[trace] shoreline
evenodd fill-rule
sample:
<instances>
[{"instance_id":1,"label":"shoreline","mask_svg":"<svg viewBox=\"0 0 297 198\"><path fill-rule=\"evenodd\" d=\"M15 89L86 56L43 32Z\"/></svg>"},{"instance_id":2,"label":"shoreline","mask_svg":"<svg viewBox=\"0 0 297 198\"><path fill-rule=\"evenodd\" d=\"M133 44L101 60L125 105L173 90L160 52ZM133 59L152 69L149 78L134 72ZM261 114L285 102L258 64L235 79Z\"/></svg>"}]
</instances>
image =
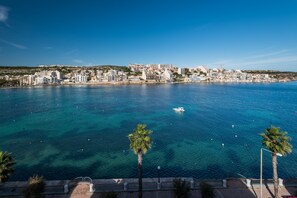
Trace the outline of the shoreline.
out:
<instances>
[{"instance_id":1,"label":"shoreline","mask_svg":"<svg viewBox=\"0 0 297 198\"><path fill-rule=\"evenodd\" d=\"M137 177L133 178L133 177L112 178L93 178L89 176L81 176L70 179L57 179L59 178L53 179L48 179L44 178L44 180L50 182L63 181L67 182L71 181L76 180L79 178L90 178L94 181L98 181L102 183L124 183L125 181L132 182L138 182L138 178ZM260 179L252 177L236 177L216 178L200 178L188 176L170 176L166 177L160 177L161 181L162 182L167 181L171 181L176 178L179 178L184 179L188 181L193 180L212 181L233 180L233 179L242 180L247 180L247 179L256 181L253 183L257 183ZM12 180L8 179L4 184L20 183L24 183L28 181L29 180ZM282 180L296 183L296 187L297 185L297 177L291 177L285 178L279 177L279 179L283 179ZM143 177L143 181L157 182L158 181L158 177ZM269 181L273 182L273 178L264 178L262 179L269 182Z\"/></svg>"},{"instance_id":2,"label":"shoreline","mask_svg":"<svg viewBox=\"0 0 297 198\"><path fill-rule=\"evenodd\" d=\"M175 84L268 84L281 83L285 83L296 82L297 80L291 80L289 81L278 81L264 82L266 81L260 82L253 82L245 81L241 82L231 81L222 81L224 82L218 81L211 81L191 82L106 82L100 83L102 82L90 83L68 83L54 84L34 85L28 85L10 86L6 86L0 87L0 89L17 88L34 88L55 87L74 87L85 86L83 87L90 86L118 86L123 86L144 85L154 85Z\"/></svg>"}]
</instances>

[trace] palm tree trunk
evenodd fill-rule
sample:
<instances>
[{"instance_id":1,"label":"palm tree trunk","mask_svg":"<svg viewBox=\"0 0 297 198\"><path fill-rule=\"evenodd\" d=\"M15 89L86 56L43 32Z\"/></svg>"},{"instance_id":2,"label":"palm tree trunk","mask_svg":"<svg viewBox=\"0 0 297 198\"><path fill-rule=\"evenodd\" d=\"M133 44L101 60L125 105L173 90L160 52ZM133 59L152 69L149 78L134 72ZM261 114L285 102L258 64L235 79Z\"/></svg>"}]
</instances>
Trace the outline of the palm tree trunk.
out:
<instances>
[{"instance_id":1,"label":"palm tree trunk","mask_svg":"<svg viewBox=\"0 0 297 198\"><path fill-rule=\"evenodd\" d=\"M275 153L273 153L272 156L273 173L274 191L275 198L279 198L278 193L278 180L277 165L277 157Z\"/></svg>"},{"instance_id":2,"label":"palm tree trunk","mask_svg":"<svg viewBox=\"0 0 297 198\"><path fill-rule=\"evenodd\" d=\"M140 152L138 152L138 172L139 188L138 197L141 198L142 198L142 153Z\"/></svg>"}]
</instances>

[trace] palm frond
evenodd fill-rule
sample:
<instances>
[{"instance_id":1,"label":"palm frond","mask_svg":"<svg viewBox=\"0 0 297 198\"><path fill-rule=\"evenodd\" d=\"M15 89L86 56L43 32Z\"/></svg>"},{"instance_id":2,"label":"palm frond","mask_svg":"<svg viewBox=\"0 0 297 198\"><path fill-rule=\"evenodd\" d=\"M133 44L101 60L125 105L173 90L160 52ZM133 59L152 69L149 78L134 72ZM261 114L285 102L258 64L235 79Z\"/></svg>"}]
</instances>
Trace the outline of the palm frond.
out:
<instances>
[{"instance_id":1,"label":"palm frond","mask_svg":"<svg viewBox=\"0 0 297 198\"><path fill-rule=\"evenodd\" d=\"M284 131L280 132L280 128L272 126L271 127L266 129L264 133L260 133L259 135L263 138L262 141L262 145L264 146L273 153L279 153L283 155L286 155L292 152L292 146L289 142L291 141L291 138L285 135L289 134L288 133Z\"/></svg>"},{"instance_id":2,"label":"palm frond","mask_svg":"<svg viewBox=\"0 0 297 198\"><path fill-rule=\"evenodd\" d=\"M15 161L10 153L6 152L0 151L0 183L1 183L5 182L14 171L13 167L16 162Z\"/></svg>"},{"instance_id":3,"label":"palm frond","mask_svg":"<svg viewBox=\"0 0 297 198\"><path fill-rule=\"evenodd\" d=\"M147 129L145 124L138 124L136 128L133 131L133 133L129 134L128 137L130 141L130 149L132 149L133 150L135 154L140 153L144 154L151 148L152 142L152 141L149 135L153 132L152 131Z\"/></svg>"}]
</instances>

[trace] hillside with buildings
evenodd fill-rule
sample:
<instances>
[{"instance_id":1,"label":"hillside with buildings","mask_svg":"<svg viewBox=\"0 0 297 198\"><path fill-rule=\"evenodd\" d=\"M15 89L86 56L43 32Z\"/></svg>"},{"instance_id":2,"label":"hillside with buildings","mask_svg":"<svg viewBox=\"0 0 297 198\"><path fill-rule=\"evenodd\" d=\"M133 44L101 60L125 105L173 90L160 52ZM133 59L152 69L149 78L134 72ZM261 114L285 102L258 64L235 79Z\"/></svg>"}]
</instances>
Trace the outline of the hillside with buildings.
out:
<instances>
[{"instance_id":1,"label":"hillside with buildings","mask_svg":"<svg viewBox=\"0 0 297 198\"><path fill-rule=\"evenodd\" d=\"M283 71L267 70L248 70L244 72L246 72L252 74L267 74L273 78L275 78L279 80L280 81L296 81L297 79L297 72Z\"/></svg>"},{"instance_id":2,"label":"hillside with buildings","mask_svg":"<svg viewBox=\"0 0 297 198\"><path fill-rule=\"evenodd\" d=\"M68 85L83 84L125 84L158 83L171 83L175 82L184 83L209 82L273 82L297 80L297 73L293 72L265 71L255 71L251 70L247 71L235 70L231 70L214 68L210 69L204 66L199 66L191 68L184 68L176 67L171 64L130 64L127 66L115 66L109 65L86 67L63 65L43 65L36 67L12 67L0 67L0 86L4 87L15 86L53 85L57 85L64 84Z\"/></svg>"}]
</instances>

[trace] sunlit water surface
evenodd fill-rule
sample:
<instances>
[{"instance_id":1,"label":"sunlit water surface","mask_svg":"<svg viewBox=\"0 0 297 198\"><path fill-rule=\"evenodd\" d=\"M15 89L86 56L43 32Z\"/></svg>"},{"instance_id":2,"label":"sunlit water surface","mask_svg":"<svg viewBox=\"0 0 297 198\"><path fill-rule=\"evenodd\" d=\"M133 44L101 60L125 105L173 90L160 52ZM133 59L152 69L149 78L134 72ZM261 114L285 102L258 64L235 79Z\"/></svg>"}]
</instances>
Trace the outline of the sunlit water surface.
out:
<instances>
[{"instance_id":1,"label":"sunlit water surface","mask_svg":"<svg viewBox=\"0 0 297 198\"><path fill-rule=\"evenodd\" d=\"M161 166L161 177L191 176L197 178L253 177L259 179L259 150L261 146L261 138L258 134L271 125L279 126L293 138L292 145L297 149L297 82L289 83L260 84L176 84L154 85L116 86L48 87L36 88L0 89L0 135L1 149L9 151L15 156L17 163L15 172L10 180L25 180L30 176L34 174L44 175L45 179L72 179L78 176L89 176L93 178L112 178L137 177L137 157L129 148L128 134L133 131L137 123L146 123L149 129L153 130L153 147L144 157L143 161L144 177L157 177L157 166ZM285 157L278 158L279 166L279 176L284 178L297 177L297 155L294 148L292 155ZM264 164L263 177L272 177L271 155L265 151L263 157ZM182 106L186 109L184 113L176 113L171 109L178 106Z\"/></svg>"}]
</instances>

